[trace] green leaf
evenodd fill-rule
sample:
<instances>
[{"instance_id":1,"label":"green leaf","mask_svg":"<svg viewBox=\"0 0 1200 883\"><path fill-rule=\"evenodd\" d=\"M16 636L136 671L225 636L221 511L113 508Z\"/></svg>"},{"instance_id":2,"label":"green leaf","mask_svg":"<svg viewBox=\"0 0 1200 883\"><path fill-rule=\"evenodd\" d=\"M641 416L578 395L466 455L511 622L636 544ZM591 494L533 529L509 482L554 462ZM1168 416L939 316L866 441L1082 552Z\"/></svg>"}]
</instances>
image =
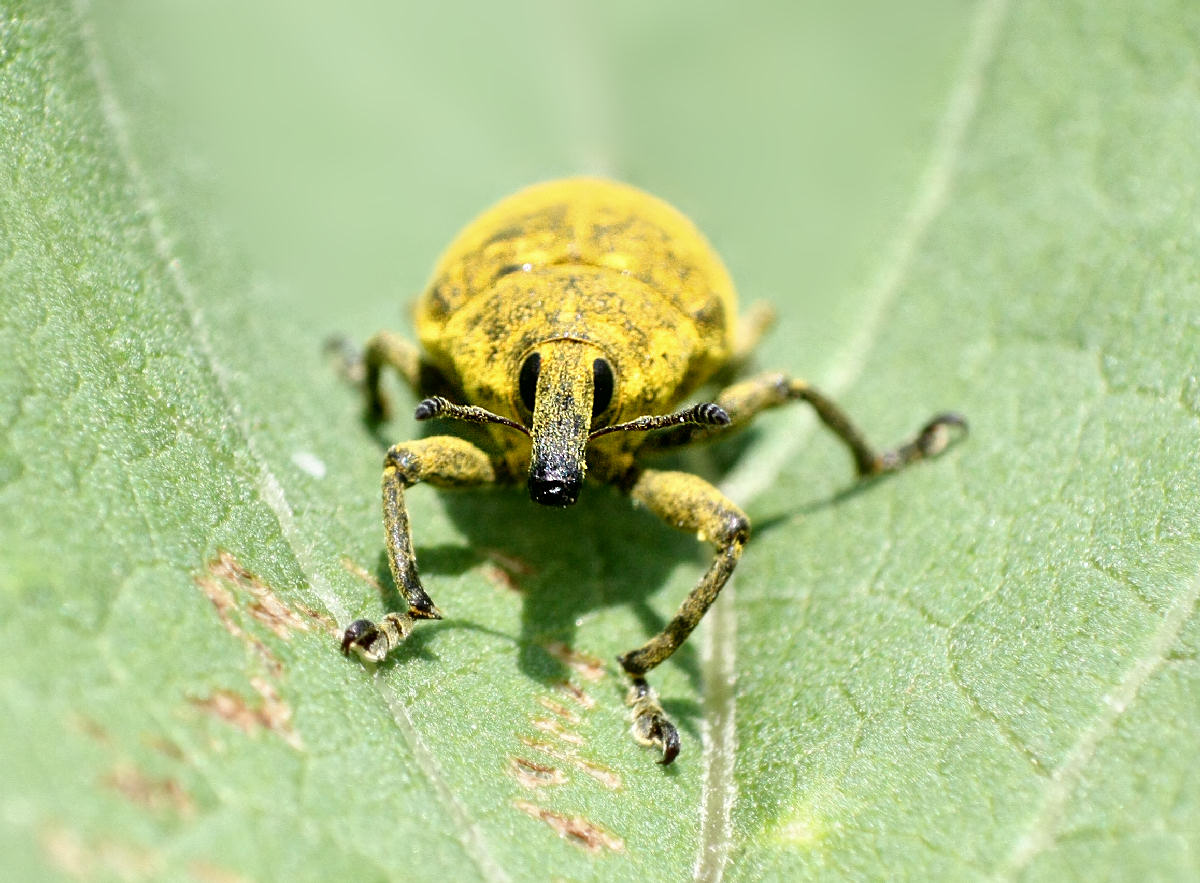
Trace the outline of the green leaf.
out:
<instances>
[{"instance_id":1,"label":"green leaf","mask_svg":"<svg viewBox=\"0 0 1200 883\"><path fill-rule=\"evenodd\" d=\"M701 879L1184 877L1200 876L1200 778L1191 759L1200 734L1200 515L1200 224L1200 9L1178 2L753 4L701 10L689 3L398 4L25 2L0 4L0 696L0 851L13 878ZM409 499L422 572L447 620L424 625L374 674L337 651L337 629L390 603L378 510L380 444L358 420L360 403L320 353L327 335L411 329L405 307L456 230L493 200L531 181L581 172L612 174L666 197L693 216L726 258L746 302L770 299L781 316L758 361L826 386L880 443L901 438L936 410L967 414L973 434L937 461L857 487L844 454L799 407L765 415L753 432L689 460L746 508L757 528L733 583L698 633L653 679L684 735L684 755L666 771L630 739L616 656L663 625L704 566L704 551L608 489L591 486L573 510L540 510L519 489L456 495L420 488ZM396 441L418 433L405 415L386 429ZM413 397L392 385L402 416Z\"/></svg>"}]
</instances>

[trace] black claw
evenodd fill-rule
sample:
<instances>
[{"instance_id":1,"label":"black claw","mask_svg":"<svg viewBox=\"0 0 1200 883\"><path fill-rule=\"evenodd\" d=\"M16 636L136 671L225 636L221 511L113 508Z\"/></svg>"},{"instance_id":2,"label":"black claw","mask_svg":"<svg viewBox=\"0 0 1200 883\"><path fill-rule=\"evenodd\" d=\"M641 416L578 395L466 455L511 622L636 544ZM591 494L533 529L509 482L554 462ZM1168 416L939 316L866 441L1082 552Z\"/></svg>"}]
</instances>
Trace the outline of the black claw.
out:
<instances>
[{"instance_id":1,"label":"black claw","mask_svg":"<svg viewBox=\"0 0 1200 883\"><path fill-rule=\"evenodd\" d=\"M936 415L929 421L922 431L922 434L928 433L940 426L953 426L960 427L964 432L968 432L968 425L966 419L961 415L955 412L947 412Z\"/></svg>"},{"instance_id":2,"label":"black claw","mask_svg":"<svg viewBox=\"0 0 1200 883\"><path fill-rule=\"evenodd\" d=\"M671 764L679 754L681 742L678 730L665 716L656 698L650 698L651 707L639 709L635 721L634 734L638 741L647 745L656 744L661 746L663 754L657 763L665 766ZM640 675L633 675L631 679L632 695L630 701L633 705L646 700L650 695L650 688L645 678ZM631 654L627 654L618 658L622 665ZM640 724L649 721L646 730L641 730Z\"/></svg>"},{"instance_id":3,"label":"black claw","mask_svg":"<svg viewBox=\"0 0 1200 883\"><path fill-rule=\"evenodd\" d=\"M948 412L942 414L938 414L923 427L915 442L916 449L924 456L936 455L946 448L952 441L947 434L949 427L958 427L964 436L968 430L965 418L955 412Z\"/></svg>"},{"instance_id":4,"label":"black claw","mask_svg":"<svg viewBox=\"0 0 1200 883\"><path fill-rule=\"evenodd\" d=\"M418 584L415 588L409 590L409 607L408 614L415 619L443 620L443 614Z\"/></svg>"},{"instance_id":5,"label":"black claw","mask_svg":"<svg viewBox=\"0 0 1200 883\"><path fill-rule=\"evenodd\" d=\"M360 643L369 644L374 638L377 633L377 629L372 621L364 619L353 621L346 629L341 644L341 650L347 656L352 645Z\"/></svg>"},{"instance_id":6,"label":"black claw","mask_svg":"<svg viewBox=\"0 0 1200 883\"><path fill-rule=\"evenodd\" d=\"M679 754L680 748L680 738L677 728L664 718L659 718L657 725L657 735L663 746L663 757L657 761L660 765L666 766L671 764Z\"/></svg>"}]
</instances>

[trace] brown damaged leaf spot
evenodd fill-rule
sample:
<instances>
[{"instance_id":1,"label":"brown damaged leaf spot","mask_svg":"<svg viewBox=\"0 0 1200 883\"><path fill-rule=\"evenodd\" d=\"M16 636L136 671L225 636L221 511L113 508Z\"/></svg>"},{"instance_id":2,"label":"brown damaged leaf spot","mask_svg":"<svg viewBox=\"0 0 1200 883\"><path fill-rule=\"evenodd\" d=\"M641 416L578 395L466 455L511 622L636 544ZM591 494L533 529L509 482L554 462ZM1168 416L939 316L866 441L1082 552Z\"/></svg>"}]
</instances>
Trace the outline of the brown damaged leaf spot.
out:
<instances>
[{"instance_id":1,"label":"brown damaged leaf spot","mask_svg":"<svg viewBox=\"0 0 1200 883\"><path fill-rule=\"evenodd\" d=\"M331 636L340 637L342 633L337 627L335 620L329 615L323 612L315 610L301 603L297 602L294 607L300 611L303 615L311 619L325 632Z\"/></svg>"},{"instance_id":2,"label":"brown damaged leaf spot","mask_svg":"<svg viewBox=\"0 0 1200 883\"><path fill-rule=\"evenodd\" d=\"M282 638L288 638L293 630L308 630L308 623L278 598L271 588L239 563L233 555L225 550L219 550L217 557L208 563L209 573L250 593L254 599L248 607L252 615Z\"/></svg>"},{"instance_id":3,"label":"brown damaged leaf spot","mask_svg":"<svg viewBox=\"0 0 1200 883\"><path fill-rule=\"evenodd\" d=\"M509 763L509 771L524 788L533 789L564 784L569 780L560 769L532 761L525 758L512 756Z\"/></svg>"},{"instance_id":4,"label":"brown damaged leaf spot","mask_svg":"<svg viewBox=\"0 0 1200 883\"><path fill-rule=\"evenodd\" d=\"M538 697L538 702L545 708L572 725L578 725L581 720L579 716L565 706L547 697Z\"/></svg>"},{"instance_id":5,"label":"brown damaged leaf spot","mask_svg":"<svg viewBox=\"0 0 1200 883\"><path fill-rule=\"evenodd\" d=\"M582 736L564 727L559 721L549 718L535 718L530 721L536 729L555 736L565 742L575 745L583 745L585 741Z\"/></svg>"},{"instance_id":6,"label":"brown damaged leaf spot","mask_svg":"<svg viewBox=\"0 0 1200 883\"><path fill-rule=\"evenodd\" d=\"M292 728L291 724L292 712L289 706L283 702L271 684L262 678L251 678L251 684L263 699L262 712L262 718L264 726L280 735L294 748L299 750L303 747L299 736Z\"/></svg>"},{"instance_id":7,"label":"brown damaged leaf spot","mask_svg":"<svg viewBox=\"0 0 1200 883\"><path fill-rule=\"evenodd\" d=\"M265 624L281 638L288 638L292 630L308 630L308 624L289 608L284 605L273 595L256 599L249 607L251 614L257 619Z\"/></svg>"},{"instance_id":8,"label":"brown damaged leaf spot","mask_svg":"<svg viewBox=\"0 0 1200 883\"><path fill-rule=\"evenodd\" d=\"M183 751L176 743L165 737L160 735L145 735L143 739L144 744L163 755L173 760L182 761L186 758Z\"/></svg>"},{"instance_id":9,"label":"brown damaged leaf spot","mask_svg":"<svg viewBox=\"0 0 1200 883\"><path fill-rule=\"evenodd\" d=\"M212 603L220 621L227 631L257 653L263 661L270 676L278 681L284 671L279 660L260 638L249 630L239 599L244 599L244 611L285 641L296 631L309 631L315 622L329 632L336 627L330 618L301 604L294 608L283 602L271 587L242 565L227 550L219 550L218 555L209 561L205 573L195 577L195 582ZM270 680L256 676L249 680L260 701L252 704L233 690L217 690L207 697L191 699L192 704L250 734L266 729L276 733L295 749L300 750L304 747L291 722L292 710L281 698Z\"/></svg>"},{"instance_id":10,"label":"brown damaged leaf spot","mask_svg":"<svg viewBox=\"0 0 1200 883\"><path fill-rule=\"evenodd\" d=\"M523 744L543 753L565 765L574 767L612 791L622 787L621 777L609 768L580 756L579 752L586 744L585 738L574 729L582 722L581 716L566 705L547 696L541 696L536 698L539 705L552 713L555 717L529 715L530 724L542 733L555 737L554 743L524 736L519 737ZM554 685L558 694L586 710L595 705L594 700L579 687L565 681Z\"/></svg>"},{"instance_id":11,"label":"brown damaged leaf spot","mask_svg":"<svg viewBox=\"0 0 1200 883\"><path fill-rule=\"evenodd\" d=\"M124 880L157 878L163 871L163 862L157 854L144 848L107 840L97 843L88 843L75 831L55 824L40 831L39 843L50 865L65 874L80 879L112 878Z\"/></svg>"},{"instance_id":12,"label":"brown damaged leaf spot","mask_svg":"<svg viewBox=\"0 0 1200 883\"><path fill-rule=\"evenodd\" d=\"M575 758L574 763L580 770L610 790L619 790L622 786L622 778L614 771L598 763L581 758Z\"/></svg>"},{"instance_id":13,"label":"brown damaged leaf spot","mask_svg":"<svg viewBox=\"0 0 1200 883\"><path fill-rule=\"evenodd\" d=\"M250 708L245 699L233 691L221 689L214 692L205 698L192 699L193 705L231 724L248 733L252 733L262 725L258 711Z\"/></svg>"},{"instance_id":14,"label":"brown damaged leaf spot","mask_svg":"<svg viewBox=\"0 0 1200 883\"><path fill-rule=\"evenodd\" d=\"M115 790L128 800L138 805L154 811L171 810L183 817L190 817L195 811L194 801L178 782L173 779L156 779L148 776L132 764L120 763L103 780L105 785Z\"/></svg>"},{"instance_id":15,"label":"brown damaged leaf spot","mask_svg":"<svg viewBox=\"0 0 1200 883\"><path fill-rule=\"evenodd\" d=\"M191 876L202 883L247 883L248 878L226 869L205 861L196 861L189 865L188 869Z\"/></svg>"},{"instance_id":16,"label":"brown damaged leaf spot","mask_svg":"<svg viewBox=\"0 0 1200 883\"><path fill-rule=\"evenodd\" d=\"M205 594L213 605L222 624L231 635L240 639L245 639L246 635L230 616L230 611L236 608L235 600L231 592L219 581L212 576L212 562L209 564L208 575L195 577L194 581Z\"/></svg>"},{"instance_id":17,"label":"brown damaged leaf spot","mask_svg":"<svg viewBox=\"0 0 1200 883\"><path fill-rule=\"evenodd\" d=\"M561 748L551 743L526 737L521 737L521 742L528 747L543 753L563 764L569 764L611 790L619 790L623 783L619 774L604 765L582 758L571 749Z\"/></svg>"},{"instance_id":18,"label":"brown damaged leaf spot","mask_svg":"<svg viewBox=\"0 0 1200 883\"><path fill-rule=\"evenodd\" d=\"M589 710L594 707L596 703L594 699L580 687L568 681L562 681L553 685L554 689L573 701L585 710Z\"/></svg>"},{"instance_id":19,"label":"brown damaged leaf spot","mask_svg":"<svg viewBox=\"0 0 1200 883\"><path fill-rule=\"evenodd\" d=\"M518 578L527 577L536 573L536 569L522 560L499 550L490 548L481 550L486 562L481 567L484 578L496 588L508 591L520 592L524 590Z\"/></svg>"},{"instance_id":20,"label":"brown damaged leaf spot","mask_svg":"<svg viewBox=\"0 0 1200 883\"><path fill-rule=\"evenodd\" d=\"M484 579L495 588L506 591L521 592L521 588L512 575L505 569L491 562L485 562L480 569Z\"/></svg>"},{"instance_id":21,"label":"brown damaged leaf spot","mask_svg":"<svg viewBox=\"0 0 1200 883\"><path fill-rule=\"evenodd\" d=\"M251 679L251 684L262 699L256 706L252 706L243 696L231 690L220 689L206 697L191 700L193 705L237 727L247 734L254 734L260 729L266 729L276 733L295 749L301 750L303 746L301 739L291 726L292 713L290 707L282 701L272 685L264 679L256 677Z\"/></svg>"},{"instance_id":22,"label":"brown damaged leaf spot","mask_svg":"<svg viewBox=\"0 0 1200 883\"><path fill-rule=\"evenodd\" d=\"M197 583L213 603L222 624L231 635L241 641L258 655L271 672L277 677L282 674L282 663L260 639L246 632L232 620L228 611L235 606L232 595L215 580L196 578Z\"/></svg>"},{"instance_id":23,"label":"brown damaged leaf spot","mask_svg":"<svg viewBox=\"0 0 1200 883\"><path fill-rule=\"evenodd\" d=\"M492 548L486 548L481 551L487 559L515 576L531 576L537 573L536 569L525 561L503 551Z\"/></svg>"},{"instance_id":24,"label":"brown damaged leaf spot","mask_svg":"<svg viewBox=\"0 0 1200 883\"><path fill-rule=\"evenodd\" d=\"M108 732L99 722L94 719L82 714L77 714L74 718L74 722L81 732L96 741L102 744L107 745L111 744L111 738Z\"/></svg>"},{"instance_id":25,"label":"brown damaged leaf spot","mask_svg":"<svg viewBox=\"0 0 1200 883\"><path fill-rule=\"evenodd\" d=\"M572 649L560 641L552 641L544 645L544 649L552 656L579 674L585 679L593 682L601 680L605 675L605 669L604 662L596 656Z\"/></svg>"},{"instance_id":26,"label":"brown damaged leaf spot","mask_svg":"<svg viewBox=\"0 0 1200 883\"><path fill-rule=\"evenodd\" d=\"M512 805L533 818L543 821L561 837L596 854L605 849L615 852L624 852L625 847L622 839L582 816L568 816L523 800L515 800Z\"/></svg>"},{"instance_id":27,"label":"brown damaged leaf spot","mask_svg":"<svg viewBox=\"0 0 1200 883\"><path fill-rule=\"evenodd\" d=\"M249 595L246 610L253 618L264 625L280 638L289 639L292 631L307 631L311 628L308 619L318 622L328 631L334 628L333 621L326 616L302 605L298 605L304 616L283 602L270 587L239 563L233 555L225 550L219 550L218 555L207 563L205 572L195 577L195 582L212 604L223 627L234 637L258 654L273 675L279 677L282 673L282 663L259 637L253 634L235 619L241 609L238 603L238 594Z\"/></svg>"}]
</instances>

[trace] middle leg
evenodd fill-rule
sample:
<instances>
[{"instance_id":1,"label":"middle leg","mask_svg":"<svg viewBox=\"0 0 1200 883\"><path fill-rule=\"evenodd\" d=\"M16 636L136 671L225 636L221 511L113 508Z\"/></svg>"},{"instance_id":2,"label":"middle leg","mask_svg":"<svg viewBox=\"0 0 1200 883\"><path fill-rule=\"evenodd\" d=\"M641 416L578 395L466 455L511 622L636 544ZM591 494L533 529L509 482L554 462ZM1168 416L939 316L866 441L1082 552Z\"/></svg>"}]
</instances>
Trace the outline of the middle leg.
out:
<instances>
[{"instance_id":1,"label":"middle leg","mask_svg":"<svg viewBox=\"0 0 1200 883\"><path fill-rule=\"evenodd\" d=\"M335 357L339 372L345 379L362 388L364 398L366 420L373 424L385 421L391 416L390 403L381 386L383 369L391 367L417 396L452 394L452 389L441 372L423 356L419 348L400 334L386 330L375 333L361 351L346 338L335 336L327 340L325 346L326 351Z\"/></svg>"}]
</instances>

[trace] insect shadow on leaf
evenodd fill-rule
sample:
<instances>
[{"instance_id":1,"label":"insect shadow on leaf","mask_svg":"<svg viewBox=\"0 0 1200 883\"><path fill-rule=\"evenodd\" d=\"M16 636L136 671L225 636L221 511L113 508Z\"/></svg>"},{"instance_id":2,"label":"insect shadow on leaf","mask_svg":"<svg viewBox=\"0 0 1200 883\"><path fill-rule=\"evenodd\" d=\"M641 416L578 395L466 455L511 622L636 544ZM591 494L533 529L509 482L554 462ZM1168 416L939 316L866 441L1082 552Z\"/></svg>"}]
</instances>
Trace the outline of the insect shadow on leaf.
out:
<instances>
[{"instance_id":1,"label":"insect shadow on leaf","mask_svg":"<svg viewBox=\"0 0 1200 883\"><path fill-rule=\"evenodd\" d=\"M769 309L738 314L733 284L720 259L689 220L663 201L616 182L575 178L531 187L501 202L468 226L444 254L415 310L420 349L394 332L381 331L367 342L359 370L369 422L385 420L392 409L380 383L384 369L394 370L420 396L415 419L438 421L439 433L391 445L384 456L382 494L388 569L405 604L377 621L355 620L345 630L341 649L380 662L412 634L417 621L444 619L418 574L406 492L421 482L447 490L525 483L530 498L547 509L515 509L515 499L494 495L455 516L473 544L514 546L525 556L552 550L558 560L527 587L522 642L522 669L537 677L550 677L530 649L546 636L572 633L581 611L612 603L629 603L655 632L648 640L616 658L626 677L635 739L662 752L658 762L669 765L680 752L680 735L646 676L682 648L734 571L750 536L750 521L736 503L695 472L658 468L651 457L742 428L763 411L803 401L850 452L859 477L891 472L941 453L966 423L955 413L936 414L910 439L891 449L874 448L840 405L805 381L771 371L724 385L710 402L691 398L706 381L725 381L743 365L769 321ZM586 479L618 490L662 523L696 537L709 547L707 567L669 620L663 622L645 602L647 588L663 584L680 548L614 505L614 495L592 492L589 508L573 510ZM698 683L694 656L687 649L679 659Z\"/></svg>"}]
</instances>

